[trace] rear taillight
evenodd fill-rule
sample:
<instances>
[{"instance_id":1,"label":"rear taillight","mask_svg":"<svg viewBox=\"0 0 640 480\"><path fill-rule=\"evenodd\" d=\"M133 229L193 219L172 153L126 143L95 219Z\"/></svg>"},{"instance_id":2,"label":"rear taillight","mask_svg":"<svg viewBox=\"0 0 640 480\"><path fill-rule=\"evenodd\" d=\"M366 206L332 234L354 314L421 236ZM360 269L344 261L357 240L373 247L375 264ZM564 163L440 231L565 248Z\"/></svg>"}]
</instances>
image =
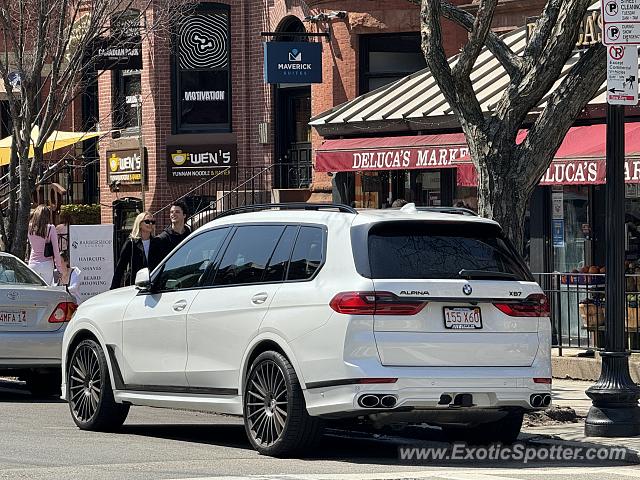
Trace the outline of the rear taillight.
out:
<instances>
[{"instance_id":1,"label":"rear taillight","mask_svg":"<svg viewBox=\"0 0 640 480\"><path fill-rule=\"evenodd\" d=\"M428 302L416 300L406 300L390 292L343 292L336 295L330 302L330 307L335 311L342 314L357 315L414 315L421 311Z\"/></svg>"},{"instance_id":2,"label":"rear taillight","mask_svg":"<svg viewBox=\"0 0 640 480\"><path fill-rule=\"evenodd\" d=\"M507 315L514 317L550 317L550 312L547 297L543 294L532 294L524 300L520 302L508 303L494 303L495 307Z\"/></svg>"},{"instance_id":3,"label":"rear taillight","mask_svg":"<svg viewBox=\"0 0 640 480\"><path fill-rule=\"evenodd\" d=\"M77 308L76 304L72 302L60 302L56 307L50 316L48 320L49 323L62 323L70 321L74 313Z\"/></svg>"}]
</instances>

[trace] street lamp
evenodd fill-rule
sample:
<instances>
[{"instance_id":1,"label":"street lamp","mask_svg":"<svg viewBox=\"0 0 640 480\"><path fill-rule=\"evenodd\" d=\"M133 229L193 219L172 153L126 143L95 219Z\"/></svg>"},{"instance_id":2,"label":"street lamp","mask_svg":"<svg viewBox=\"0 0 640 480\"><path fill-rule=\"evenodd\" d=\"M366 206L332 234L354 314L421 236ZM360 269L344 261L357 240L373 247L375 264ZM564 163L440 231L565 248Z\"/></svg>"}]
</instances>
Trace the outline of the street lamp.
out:
<instances>
[{"instance_id":1,"label":"street lamp","mask_svg":"<svg viewBox=\"0 0 640 480\"><path fill-rule=\"evenodd\" d=\"M146 211L145 204L145 169L144 146L142 130L142 98L141 94L136 95L136 111L138 126L138 144L140 160L140 171L141 193L141 200L142 212Z\"/></svg>"},{"instance_id":2,"label":"street lamp","mask_svg":"<svg viewBox=\"0 0 640 480\"><path fill-rule=\"evenodd\" d=\"M606 209L608 213L606 221L607 240L606 265L606 310L605 351L601 352L602 364L600 379L585 392L593 401L585 422L585 435L601 437L623 437L640 435L640 408L637 403L640 398L640 387L634 383L630 376L628 360L630 353L625 348L625 326L624 322L626 305L624 266L625 246L624 231L625 209L624 106L607 104L606 171Z\"/></svg>"}]
</instances>

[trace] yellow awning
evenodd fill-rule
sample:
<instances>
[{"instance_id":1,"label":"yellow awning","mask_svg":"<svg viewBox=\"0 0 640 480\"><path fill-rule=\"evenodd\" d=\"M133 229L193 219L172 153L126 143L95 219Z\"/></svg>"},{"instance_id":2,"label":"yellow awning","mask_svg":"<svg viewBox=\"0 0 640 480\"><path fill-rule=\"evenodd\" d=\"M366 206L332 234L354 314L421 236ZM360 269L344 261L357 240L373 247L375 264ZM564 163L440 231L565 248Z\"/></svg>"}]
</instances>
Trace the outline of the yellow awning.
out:
<instances>
[{"instance_id":1,"label":"yellow awning","mask_svg":"<svg viewBox=\"0 0 640 480\"><path fill-rule=\"evenodd\" d=\"M47 139L44 145L43 152L48 153L55 150L70 146L82 141L102 135L102 132L73 132L59 131L55 130ZM12 141L12 135L0 140L0 166L8 165L10 161ZM38 138L39 132L39 126L34 126L31 132L31 136L32 144ZM33 158L34 153L31 145L29 152L29 158Z\"/></svg>"}]
</instances>

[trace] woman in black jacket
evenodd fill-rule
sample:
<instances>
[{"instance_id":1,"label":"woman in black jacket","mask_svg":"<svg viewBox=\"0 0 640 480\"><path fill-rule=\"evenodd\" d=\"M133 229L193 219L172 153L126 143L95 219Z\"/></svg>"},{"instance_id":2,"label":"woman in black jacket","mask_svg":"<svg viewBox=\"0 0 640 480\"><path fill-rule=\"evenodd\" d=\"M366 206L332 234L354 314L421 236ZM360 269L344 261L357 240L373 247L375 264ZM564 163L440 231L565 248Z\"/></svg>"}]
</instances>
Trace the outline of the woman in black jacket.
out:
<instances>
[{"instance_id":1,"label":"woman in black jacket","mask_svg":"<svg viewBox=\"0 0 640 480\"><path fill-rule=\"evenodd\" d=\"M134 284L136 275L139 270L143 268L147 268L151 271L157 266L160 260L158 257L161 250L154 235L155 231L155 221L152 214L148 212L142 212L136 218L129 238L124 245L120 253L115 269L111 287L113 289Z\"/></svg>"}]
</instances>

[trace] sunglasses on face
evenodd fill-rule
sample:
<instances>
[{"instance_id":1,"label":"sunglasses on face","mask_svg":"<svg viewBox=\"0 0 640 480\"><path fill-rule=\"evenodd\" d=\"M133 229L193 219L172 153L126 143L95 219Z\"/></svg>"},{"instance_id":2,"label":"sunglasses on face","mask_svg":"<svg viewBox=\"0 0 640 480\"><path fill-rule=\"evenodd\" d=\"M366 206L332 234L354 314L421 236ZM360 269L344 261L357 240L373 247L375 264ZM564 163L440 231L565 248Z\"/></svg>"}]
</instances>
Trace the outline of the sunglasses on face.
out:
<instances>
[{"instance_id":1,"label":"sunglasses on face","mask_svg":"<svg viewBox=\"0 0 640 480\"><path fill-rule=\"evenodd\" d=\"M156 223L156 221L154 220L145 219L144 221L143 219L143 223L147 224L148 225L155 225Z\"/></svg>"}]
</instances>

